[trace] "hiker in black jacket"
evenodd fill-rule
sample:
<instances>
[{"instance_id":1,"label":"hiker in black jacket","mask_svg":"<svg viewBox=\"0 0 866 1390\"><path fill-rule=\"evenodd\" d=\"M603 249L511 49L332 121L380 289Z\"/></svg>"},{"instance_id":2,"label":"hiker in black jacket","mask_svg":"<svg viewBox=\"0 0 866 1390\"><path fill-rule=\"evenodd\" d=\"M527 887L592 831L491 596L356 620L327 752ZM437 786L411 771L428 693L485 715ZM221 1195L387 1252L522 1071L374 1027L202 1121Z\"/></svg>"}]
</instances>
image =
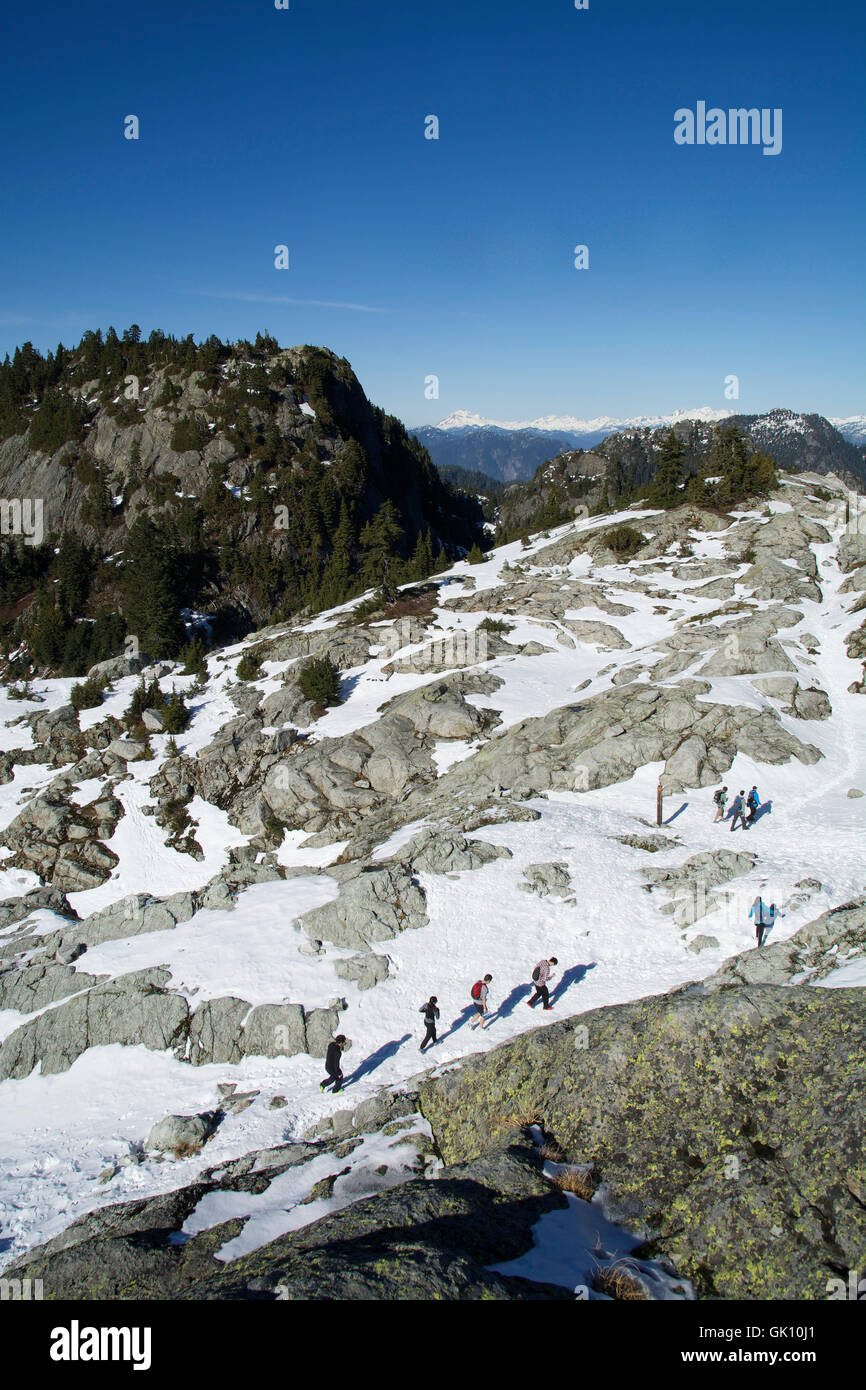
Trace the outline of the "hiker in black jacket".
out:
<instances>
[{"instance_id":1,"label":"hiker in black jacket","mask_svg":"<svg viewBox=\"0 0 866 1390\"><path fill-rule=\"evenodd\" d=\"M426 1032L419 1050L423 1051L428 1043L437 1044L436 1023L440 1016L440 1012L437 1006L437 997L432 995L425 1005L419 1011L425 1016Z\"/></svg>"},{"instance_id":2,"label":"hiker in black jacket","mask_svg":"<svg viewBox=\"0 0 866 1390\"><path fill-rule=\"evenodd\" d=\"M343 1080L343 1073L341 1067L342 1053L347 1043L346 1035L339 1035L330 1042L327 1049L325 1061L327 1076L320 1084L320 1090L324 1092L327 1086L333 1084L333 1093L335 1094L340 1091Z\"/></svg>"}]
</instances>

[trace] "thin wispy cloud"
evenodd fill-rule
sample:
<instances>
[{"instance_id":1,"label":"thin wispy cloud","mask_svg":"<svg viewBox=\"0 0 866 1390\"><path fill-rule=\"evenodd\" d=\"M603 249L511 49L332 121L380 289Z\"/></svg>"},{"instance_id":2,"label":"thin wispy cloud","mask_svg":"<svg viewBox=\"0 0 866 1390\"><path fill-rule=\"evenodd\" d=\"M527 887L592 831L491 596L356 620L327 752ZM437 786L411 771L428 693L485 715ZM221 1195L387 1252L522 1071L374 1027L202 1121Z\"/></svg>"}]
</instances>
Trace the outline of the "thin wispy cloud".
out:
<instances>
[{"instance_id":1,"label":"thin wispy cloud","mask_svg":"<svg viewBox=\"0 0 866 1390\"><path fill-rule=\"evenodd\" d=\"M282 304L348 310L361 312L386 314L394 312L392 309L349 302L297 298L293 297L206 289L193 289L183 291L183 293L215 298L269 304Z\"/></svg>"}]
</instances>

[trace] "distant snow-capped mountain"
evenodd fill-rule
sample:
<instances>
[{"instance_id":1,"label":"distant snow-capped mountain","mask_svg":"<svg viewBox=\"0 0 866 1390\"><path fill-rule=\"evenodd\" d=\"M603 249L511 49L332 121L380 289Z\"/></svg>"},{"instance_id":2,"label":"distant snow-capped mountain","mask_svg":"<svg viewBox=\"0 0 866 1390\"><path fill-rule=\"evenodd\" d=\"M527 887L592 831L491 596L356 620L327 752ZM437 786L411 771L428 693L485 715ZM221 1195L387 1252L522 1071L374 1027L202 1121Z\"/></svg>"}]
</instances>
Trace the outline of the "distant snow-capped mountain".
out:
<instances>
[{"instance_id":1,"label":"distant snow-capped mountain","mask_svg":"<svg viewBox=\"0 0 866 1390\"><path fill-rule=\"evenodd\" d=\"M506 483L529 480L540 465L567 450L596 448L609 437L677 426L690 422L710 427L727 419L748 431L757 446L769 452L786 468L806 467L823 471L840 471L863 482L866 477L862 449L866 441L866 415L834 420L781 408L750 416L704 406L691 410L679 410L663 415L643 415L620 419L609 416L586 418L552 415L524 421L497 421L463 410L454 412L434 426L421 426L414 431L439 468L479 472Z\"/></svg>"},{"instance_id":2,"label":"distant snow-capped mountain","mask_svg":"<svg viewBox=\"0 0 866 1390\"><path fill-rule=\"evenodd\" d=\"M647 415L624 418L600 416L589 419L551 415L525 421L499 421L488 419L464 410L455 411L432 428L443 430L493 429L510 432L525 431L535 433L576 434L583 435L615 432L631 428L655 428L687 419L715 422L731 415L731 410L715 410L707 405L693 410L678 410L666 415Z\"/></svg>"},{"instance_id":3,"label":"distant snow-capped mountain","mask_svg":"<svg viewBox=\"0 0 866 1390\"><path fill-rule=\"evenodd\" d=\"M854 415L849 417L839 418L828 417L833 425L845 439L856 445L866 444L866 415Z\"/></svg>"}]
</instances>

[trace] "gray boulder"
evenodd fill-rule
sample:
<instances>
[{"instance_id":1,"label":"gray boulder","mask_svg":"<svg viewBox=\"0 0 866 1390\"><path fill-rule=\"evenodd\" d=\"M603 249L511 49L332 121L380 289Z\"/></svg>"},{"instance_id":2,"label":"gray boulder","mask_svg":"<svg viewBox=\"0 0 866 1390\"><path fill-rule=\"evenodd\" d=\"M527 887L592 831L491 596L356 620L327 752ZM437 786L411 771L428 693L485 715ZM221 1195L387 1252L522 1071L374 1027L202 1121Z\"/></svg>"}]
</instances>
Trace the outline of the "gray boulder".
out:
<instances>
[{"instance_id":1,"label":"gray boulder","mask_svg":"<svg viewBox=\"0 0 866 1390\"><path fill-rule=\"evenodd\" d=\"M304 929L312 938L331 942L338 946L362 952L375 943L392 939L403 931L427 925L426 900L423 891L406 870L400 865L363 868L355 864L347 867L337 900L304 914L301 920Z\"/></svg>"},{"instance_id":2,"label":"gray boulder","mask_svg":"<svg viewBox=\"0 0 866 1390\"><path fill-rule=\"evenodd\" d=\"M567 863L553 861L527 865L524 870L525 877L528 881L519 885L521 891L532 892L542 897L554 894L562 898L571 891L571 879Z\"/></svg>"},{"instance_id":3,"label":"gray boulder","mask_svg":"<svg viewBox=\"0 0 866 1390\"><path fill-rule=\"evenodd\" d=\"M198 1153L217 1128L221 1118L219 1110L190 1116L171 1115L156 1123L151 1129L145 1141L145 1150L171 1153L176 1159Z\"/></svg>"},{"instance_id":4,"label":"gray boulder","mask_svg":"<svg viewBox=\"0 0 866 1390\"><path fill-rule=\"evenodd\" d=\"M351 957L337 960L334 964L335 973L342 979L356 983L359 990L366 991L389 977L389 962L387 957L368 951Z\"/></svg>"},{"instance_id":5,"label":"gray boulder","mask_svg":"<svg viewBox=\"0 0 866 1390\"><path fill-rule=\"evenodd\" d=\"M232 996L223 996L203 1002L196 1008L190 1019L188 1060L194 1065L203 1065L208 1063L235 1064L243 1057L244 1023L252 1011L251 1005L246 1001Z\"/></svg>"},{"instance_id":6,"label":"gray boulder","mask_svg":"<svg viewBox=\"0 0 866 1390\"><path fill-rule=\"evenodd\" d=\"M241 1045L243 1054L268 1057L293 1056L306 1051L306 1035L303 1007L297 1004L259 1005L250 1011L242 1034Z\"/></svg>"},{"instance_id":7,"label":"gray boulder","mask_svg":"<svg viewBox=\"0 0 866 1390\"><path fill-rule=\"evenodd\" d=\"M511 857L511 852L506 847L493 845L479 840L470 841L461 834L425 829L411 839L393 858L414 870L438 874L472 870L499 859Z\"/></svg>"}]
</instances>

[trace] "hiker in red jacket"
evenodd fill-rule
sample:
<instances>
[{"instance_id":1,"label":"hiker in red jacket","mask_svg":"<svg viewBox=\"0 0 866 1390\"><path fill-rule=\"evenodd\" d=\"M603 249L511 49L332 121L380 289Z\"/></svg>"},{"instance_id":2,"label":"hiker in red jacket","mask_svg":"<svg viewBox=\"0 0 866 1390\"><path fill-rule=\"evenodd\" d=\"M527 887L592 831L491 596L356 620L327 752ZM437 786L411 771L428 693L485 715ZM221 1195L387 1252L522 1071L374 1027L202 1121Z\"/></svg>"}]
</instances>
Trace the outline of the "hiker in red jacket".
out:
<instances>
[{"instance_id":1,"label":"hiker in red jacket","mask_svg":"<svg viewBox=\"0 0 866 1390\"><path fill-rule=\"evenodd\" d=\"M552 967L558 964L557 958L553 957L542 961L537 964L532 973L532 982L535 987L535 991L532 997L527 1003L529 1007L533 1007L540 997L545 1010L553 1009L549 999L548 982L551 977Z\"/></svg>"}]
</instances>

